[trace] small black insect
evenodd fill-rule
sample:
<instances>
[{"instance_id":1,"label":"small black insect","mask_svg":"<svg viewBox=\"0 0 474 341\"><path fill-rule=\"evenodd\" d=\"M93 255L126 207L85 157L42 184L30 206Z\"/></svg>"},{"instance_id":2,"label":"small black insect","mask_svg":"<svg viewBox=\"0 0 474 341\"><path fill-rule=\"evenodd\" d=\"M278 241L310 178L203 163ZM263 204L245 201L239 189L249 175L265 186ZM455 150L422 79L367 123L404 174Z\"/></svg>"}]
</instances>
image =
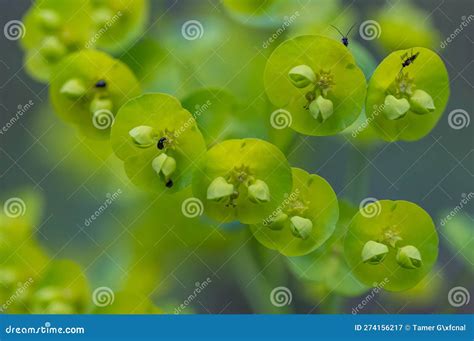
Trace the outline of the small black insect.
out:
<instances>
[{"instance_id":1,"label":"small black insect","mask_svg":"<svg viewBox=\"0 0 474 341\"><path fill-rule=\"evenodd\" d=\"M173 186L173 182L171 179L167 181L165 185L167 188L171 188Z\"/></svg>"},{"instance_id":2,"label":"small black insect","mask_svg":"<svg viewBox=\"0 0 474 341\"><path fill-rule=\"evenodd\" d=\"M162 139L161 137L157 143L157 148L161 150L164 148L164 143L165 143L167 139L166 137L162 137Z\"/></svg>"},{"instance_id":3,"label":"small black insect","mask_svg":"<svg viewBox=\"0 0 474 341\"><path fill-rule=\"evenodd\" d=\"M332 25L331 26L338 31L341 36L341 41L343 44L343 45L347 47L349 44L348 36L354 27L355 25L354 23L352 26L347 33L347 34L344 35L336 26Z\"/></svg>"},{"instance_id":4,"label":"small black insect","mask_svg":"<svg viewBox=\"0 0 474 341\"><path fill-rule=\"evenodd\" d=\"M413 50L412 49L409 56L408 53L406 53L401 56L402 62L402 68L406 67L413 63L420 53L420 52L413 54Z\"/></svg>"},{"instance_id":5,"label":"small black insect","mask_svg":"<svg viewBox=\"0 0 474 341\"><path fill-rule=\"evenodd\" d=\"M107 84L105 80L99 80L95 85L96 88L103 88L107 86Z\"/></svg>"}]
</instances>

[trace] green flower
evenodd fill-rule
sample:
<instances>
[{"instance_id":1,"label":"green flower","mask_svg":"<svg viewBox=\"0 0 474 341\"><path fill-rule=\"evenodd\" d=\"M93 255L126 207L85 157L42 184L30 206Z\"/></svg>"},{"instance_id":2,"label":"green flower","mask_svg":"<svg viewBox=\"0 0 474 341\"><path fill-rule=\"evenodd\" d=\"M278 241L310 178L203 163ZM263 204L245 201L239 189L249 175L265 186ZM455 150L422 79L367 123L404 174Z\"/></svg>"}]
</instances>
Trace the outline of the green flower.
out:
<instances>
[{"instance_id":1,"label":"green flower","mask_svg":"<svg viewBox=\"0 0 474 341\"><path fill-rule=\"evenodd\" d=\"M411 110L415 113L421 115L423 115L434 111L436 108L433 101L432 97L426 92L422 90L418 89L416 89L410 98Z\"/></svg>"},{"instance_id":2,"label":"green flower","mask_svg":"<svg viewBox=\"0 0 474 341\"><path fill-rule=\"evenodd\" d=\"M291 230L294 236L298 238L305 240L310 236L312 231L313 225L312 221L309 219L298 216L294 216L290 218L291 226Z\"/></svg>"},{"instance_id":3,"label":"green flower","mask_svg":"<svg viewBox=\"0 0 474 341\"><path fill-rule=\"evenodd\" d=\"M400 118L404 116L408 111L410 109L410 105L407 99L403 98L398 99L392 95L387 95L385 98L383 111L386 117L391 120L395 120Z\"/></svg>"},{"instance_id":4,"label":"green flower","mask_svg":"<svg viewBox=\"0 0 474 341\"><path fill-rule=\"evenodd\" d=\"M311 84L316 82L316 75L313 70L309 66L305 65L301 65L294 67L290 70L288 74L293 85L297 87L298 88L303 88Z\"/></svg>"},{"instance_id":5,"label":"green flower","mask_svg":"<svg viewBox=\"0 0 474 341\"><path fill-rule=\"evenodd\" d=\"M207 190L207 199L210 200L214 200L219 201L230 196L234 193L234 185L233 185L229 183L222 177L218 177L212 181Z\"/></svg>"},{"instance_id":6,"label":"green flower","mask_svg":"<svg viewBox=\"0 0 474 341\"><path fill-rule=\"evenodd\" d=\"M407 245L398 249L396 259L399 265L404 268L409 269L415 269L421 267L422 263L422 259L419 250L415 247L411 245Z\"/></svg>"},{"instance_id":7,"label":"green flower","mask_svg":"<svg viewBox=\"0 0 474 341\"><path fill-rule=\"evenodd\" d=\"M388 247L384 244L373 241L368 241L364 246L362 250L361 256L364 263L375 265L379 264L382 262L389 251Z\"/></svg>"},{"instance_id":8,"label":"green flower","mask_svg":"<svg viewBox=\"0 0 474 341\"><path fill-rule=\"evenodd\" d=\"M270 191L268 186L264 181L260 180L257 179L253 184L248 187L248 192L249 200L255 203L261 203L270 201Z\"/></svg>"}]
</instances>

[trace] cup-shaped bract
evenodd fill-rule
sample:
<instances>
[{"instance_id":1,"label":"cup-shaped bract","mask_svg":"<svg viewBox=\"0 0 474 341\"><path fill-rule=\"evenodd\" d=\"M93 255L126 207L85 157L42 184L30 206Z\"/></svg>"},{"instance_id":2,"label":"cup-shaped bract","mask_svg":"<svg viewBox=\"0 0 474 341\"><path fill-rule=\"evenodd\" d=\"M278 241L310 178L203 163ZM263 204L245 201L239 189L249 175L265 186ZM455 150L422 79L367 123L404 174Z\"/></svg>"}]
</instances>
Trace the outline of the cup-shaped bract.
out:
<instances>
[{"instance_id":1,"label":"cup-shaped bract","mask_svg":"<svg viewBox=\"0 0 474 341\"><path fill-rule=\"evenodd\" d=\"M188 111L183 108L178 100L170 95L158 93L151 93L134 98L127 102L119 109L111 134L111 141L114 152L124 163L125 170L128 176L134 184L143 189L155 192L173 193L184 188L190 184L193 172L200 157L204 155L206 150L204 140L197 126L194 118ZM135 133L137 128L143 131L149 137L155 140L155 144L138 145Z\"/></svg>"},{"instance_id":2,"label":"cup-shaped bract","mask_svg":"<svg viewBox=\"0 0 474 341\"><path fill-rule=\"evenodd\" d=\"M70 53L84 48L88 48L88 41L92 33L92 20L90 14L90 0L65 1L61 0L41 0L36 2L27 13L23 19L25 32L21 41L22 47L26 50L25 59L26 70L36 79L42 81L48 81L53 74L54 68L64 57Z\"/></svg>"},{"instance_id":3,"label":"cup-shaped bract","mask_svg":"<svg viewBox=\"0 0 474 341\"><path fill-rule=\"evenodd\" d=\"M123 49L142 33L146 24L148 8L148 0L91 0L91 15L95 29L92 39L97 47L103 48L111 51L115 51Z\"/></svg>"},{"instance_id":4,"label":"cup-shaped bract","mask_svg":"<svg viewBox=\"0 0 474 341\"><path fill-rule=\"evenodd\" d=\"M91 50L83 50L67 56L57 67L55 71L55 76L51 83L50 96L55 111L62 119L73 124L88 137L101 139L109 137L111 127L114 122L115 116L118 110L127 100L140 94L140 87L136 78L126 65L102 52Z\"/></svg>"},{"instance_id":5,"label":"cup-shaped bract","mask_svg":"<svg viewBox=\"0 0 474 341\"><path fill-rule=\"evenodd\" d=\"M330 185L321 177L298 168L292 168L293 188L278 205L276 209L257 223L250 226L255 238L262 244L268 248L276 250L286 256L300 256L310 253L322 245L332 234L338 219L339 211L337 197Z\"/></svg>"},{"instance_id":6,"label":"cup-shaped bract","mask_svg":"<svg viewBox=\"0 0 474 341\"><path fill-rule=\"evenodd\" d=\"M371 125L380 137L387 141L405 140L412 141L420 139L428 134L434 127L440 118L446 106L450 91L448 74L445 65L439 56L431 50L421 47L415 47L410 49L393 52L382 61L373 74L369 82L366 101L366 116ZM402 63L415 54L416 58L406 67L402 67ZM408 111L404 109L410 104ZM385 110L378 110L381 106Z\"/></svg>"},{"instance_id":7,"label":"cup-shaped bract","mask_svg":"<svg viewBox=\"0 0 474 341\"><path fill-rule=\"evenodd\" d=\"M290 268L295 275L302 279L323 284L329 290L344 296L358 296L369 288L359 282L352 273L344 257L344 238L349 224L353 216L358 210L352 205L346 201L339 200L339 219L333 234L320 248L306 255L297 257L287 257Z\"/></svg>"},{"instance_id":8,"label":"cup-shaped bract","mask_svg":"<svg viewBox=\"0 0 474 341\"><path fill-rule=\"evenodd\" d=\"M264 75L265 90L272 104L290 112L292 118L290 127L298 132L308 135L319 136L337 134L352 124L358 117L363 107L366 90L366 84L364 75L357 65L350 51L338 41L321 36L314 36L308 35L298 37L285 41L276 48L268 60ZM303 88L295 86L289 72L302 65L313 70L316 76L316 80ZM319 100L325 104L332 103L333 110L325 110L323 115L312 115L309 109L309 105L312 101L321 96L325 101ZM327 109L328 105L323 108Z\"/></svg>"},{"instance_id":9,"label":"cup-shaped bract","mask_svg":"<svg viewBox=\"0 0 474 341\"><path fill-rule=\"evenodd\" d=\"M400 291L412 288L431 270L436 261L438 253L438 236L432 219L423 209L411 202L401 201L382 200L373 203L374 209L370 213L362 208L353 218L344 242L344 250L346 259L357 279L369 286L384 282L383 288L389 291ZM363 255L364 247L371 241L388 247L388 253L384 254L383 260L376 262L364 262ZM418 255L414 250L420 251ZM404 250L401 256L400 250ZM416 266L412 266L414 262Z\"/></svg>"},{"instance_id":10,"label":"cup-shaped bract","mask_svg":"<svg viewBox=\"0 0 474 341\"><path fill-rule=\"evenodd\" d=\"M227 140L213 146L201 161L193 177L193 194L204 203L205 213L216 221L224 222L239 221L246 224L257 223L273 212L284 199L285 195L290 193L292 184L291 169L285 156L279 149L270 143L260 139L249 138ZM232 184L234 189L233 194L217 199L209 195L214 193L216 182L222 194L226 188L227 184ZM221 176L226 182L222 183Z\"/></svg>"}]
</instances>

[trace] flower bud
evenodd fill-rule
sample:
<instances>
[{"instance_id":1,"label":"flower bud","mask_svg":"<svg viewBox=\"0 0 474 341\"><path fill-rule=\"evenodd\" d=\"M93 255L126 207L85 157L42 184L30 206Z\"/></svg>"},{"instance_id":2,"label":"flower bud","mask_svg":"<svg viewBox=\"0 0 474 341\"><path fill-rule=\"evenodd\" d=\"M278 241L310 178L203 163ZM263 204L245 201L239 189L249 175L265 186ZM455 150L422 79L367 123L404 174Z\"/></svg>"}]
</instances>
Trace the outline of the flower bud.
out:
<instances>
[{"instance_id":1,"label":"flower bud","mask_svg":"<svg viewBox=\"0 0 474 341\"><path fill-rule=\"evenodd\" d=\"M105 110L110 111L113 109L113 105L112 101L108 98L95 98L91 101L90 106L90 110L93 114L100 110Z\"/></svg>"},{"instance_id":2,"label":"flower bud","mask_svg":"<svg viewBox=\"0 0 474 341\"><path fill-rule=\"evenodd\" d=\"M149 147L155 143L155 139L156 135L153 128L149 126L137 126L129 131L129 134L133 140L133 141L138 147L145 148Z\"/></svg>"},{"instance_id":3,"label":"flower bud","mask_svg":"<svg viewBox=\"0 0 474 341\"><path fill-rule=\"evenodd\" d=\"M217 177L212 181L207 190L207 199L209 200L213 200L218 201L226 197L228 197L234 193L234 185L229 183L222 177Z\"/></svg>"},{"instance_id":4,"label":"flower bud","mask_svg":"<svg viewBox=\"0 0 474 341\"><path fill-rule=\"evenodd\" d=\"M255 203L261 203L270 201L270 193L268 185L263 181L257 179L253 184L248 187L248 196L249 200Z\"/></svg>"},{"instance_id":5,"label":"flower bud","mask_svg":"<svg viewBox=\"0 0 474 341\"><path fill-rule=\"evenodd\" d=\"M408 245L403 247L399 248L396 256L397 263L402 267L408 269L412 269L419 268L422 264L422 260L421 255L418 249L412 245Z\"/></svg>"},{"instance_id":6,"label":"flower bud","mask_svg":"<svg viewBox=\"0 0 474 341\"><path fill-rule=\"evenodd\" d=\"M152 164L152 166L155 171L155 172L159 174L161 171L162 166L168 156L164 153L160 154L160 155L153 159Z\"/></svg>"},{"instance_id":7,"label":"flower bud","mask_svg":"<svg viewBox=\"0 0 474 341\"><path fill-rule=\"evenodd\" d=\"M316 81L316 76L314 72L309 66L305 65L301 65L294 67L290 70L288 74L290 79L294 86L298 87L299 88L303 88Z\"/></svg>"},{"instance_id":8,"label":"flower bud","mask_svg":"<svg viewBox=\"0 0 474 341\"><path fill-rule=\"evenodd\" d=\"M312 221L309 219L297 216L294 216L290 218L291 226L291 230L294 236L298 238L305 240L309 237L312 231L313 225Z\"/></svg>"},{"instance_id":9,"label":"flower bud","mask_svg":"<svg viewBox=\"0 0 474 341\"><path fill-rule=\"evenodd\" d=\"M43 57L49 60L57 60L64 56L67 52L67 50L65 46L57 37L53 36L48 36L50 37L45 38L40 49L40 52Z\"/></svg>"},{"instance_id":10,"label":"flower bud","mask_svg":"<svg viewBox=\"0 0 474 341\"><path fill-rule=\"evenodd\" d=\"M61 21L60 17L57 12L56 12L52 10L44 9L37 12L37 17L38 21L43 28L49 30L54 30L58 28L59 28Z\"/></svg>"},{"instance_id":11,"label":"flower bud","mask_svg":"<svg viewBox=\"0 0 474 341\"><path fill-rule=\"evenodd\" d=\"M165 160L163 164L162 163L161 171L165 178L166 179L168 179L169 178L171 174L173 174L176 169L176 161L173 157L169 157L169 155Z\"/></svg>"},{"instance_id":12,"label":"flower bud","mask_svg":"<svg viewBox=\"0 0 474 341\"><path fill-rule=\"evenodd\" d=\"M364 263L375 265L380 264L384 259L386 255L389 251L388 247L384 244L373 241L369 241L365 243L365 244L362 250L361 256Z\"/></svg>"},{"instance_id":13,"label":"flower bud","mask_svg":"<svg viewBox=\"0 0 474 341\"><path fill-rule=\"evenodd\" d=\"M280 230L284 227L285 223L288 218L289 217L285 214L281 212L280 212L266 224L270 229L275 230Z\"/></svg>"},{"instance_id":14,"label":"flower bud","mask_svg":"<svg viewBox=\"0 0 474 341\"><path fill-rule=\"evenodd\" d=\"M385 98L383 111L386 117L391 120L395 120L400 118L404 116L408 111L410 109L410 105L407 99L403 98L398 99L392 95L387 95Z\"/></svg>"},{"instance_id":15,"label":"flower bud","mask_svg":"<svg viewBox=\"0 0 474 341\"><path fill-rule=\"evenodd\" d=\"M313 100L309 105L309 110L312 116L316 119L320 118L319 117L320 111L319 106L316 100Z\"/></svg>"},{"instance_id":16,"label":"flower bud","mask_svg":"<svg viewBox=\"0 0 474 341\"><path fill-rule=\"evenodd\" d=\"M321 96L318 96L316 100L317 103L321 114L322 120L323 122L333 114L333 103L332 101Z\"/></svg>"},{"instance_id":17,"label":"flower bud","mask_svg":"<svg viewBox=\"0 0 474 341\"><path fill-rule=\"evenodd\" d=\"M86 94L86 89L82 81L78 79L70 79L62 86L60 90L60 94L62 94L73 100L77 99L81 97Z\"/></svg>"},{"instance_id":18,"label":"flower bud","mask_svg":"<svg viewBox=\"0 0 474 341\"><path fill-rule=\"evenodd\" d=\"M411 110L415 113L421 115L426 114L435 110L436 109L432 98L428 93L422 90L418 89L419 90L415 90L413 94L410 98Z\"/></svg>"}]
</instances>

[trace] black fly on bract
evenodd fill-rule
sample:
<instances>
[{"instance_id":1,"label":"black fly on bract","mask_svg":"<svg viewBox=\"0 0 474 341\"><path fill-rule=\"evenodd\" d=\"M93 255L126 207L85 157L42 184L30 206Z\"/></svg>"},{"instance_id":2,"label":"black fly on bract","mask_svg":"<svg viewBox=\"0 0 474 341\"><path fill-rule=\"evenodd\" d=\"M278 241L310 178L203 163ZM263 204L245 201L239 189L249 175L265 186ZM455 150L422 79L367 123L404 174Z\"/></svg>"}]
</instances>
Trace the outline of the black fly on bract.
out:
<instances>
[{"instance_id":1,"label":"black fly on bract","mask_svg":"<svg viewBox=\"0 0 474 341\"><path fill-rule=\"evenodd\" d=\"M343 44L343 45L347 47L349 44L348 36L354 27L355 25L354 23L348 31L347 34L344 35L336 26L332 25L329 25L332 27L338 31L338 32L341 36L341 41Z\"/></svg>"},{"instance_id":2,"label":"black fly on bract","mask_svg":"<svg viewBox=\"0 0 474 341\"><path fill-rule=\"evenodd\" d=\"M161 150L164 148L164 143L165 143L167 139L166 137L161 137L163 138L160 138L157 144L157 148Z\"/></svg>"},{"instance_id":3,"label":"black fly on bract","mask_svg":"<svg viewBox=\"0 0 474 341\"><path fill-rule=\"evenodd\" d=\"M412 49L409 56L408 57L408 53L406 53L401 56L402 62L402 68L406 67L413 63L420 53L421 52L415 52L417 53L413 54L413 49Z\"/></svg>"},{"instance_id":4,"label":"black fly on bract","mask_svg":"<svg viewBox=\"0 0 474 341\"><path fill-rule=\"evenodd\" d=\"M97 81L95 85L96 88L105 88L107 85L106 81L102 79L98 81Z\"/></svg>"}]
</instances>

